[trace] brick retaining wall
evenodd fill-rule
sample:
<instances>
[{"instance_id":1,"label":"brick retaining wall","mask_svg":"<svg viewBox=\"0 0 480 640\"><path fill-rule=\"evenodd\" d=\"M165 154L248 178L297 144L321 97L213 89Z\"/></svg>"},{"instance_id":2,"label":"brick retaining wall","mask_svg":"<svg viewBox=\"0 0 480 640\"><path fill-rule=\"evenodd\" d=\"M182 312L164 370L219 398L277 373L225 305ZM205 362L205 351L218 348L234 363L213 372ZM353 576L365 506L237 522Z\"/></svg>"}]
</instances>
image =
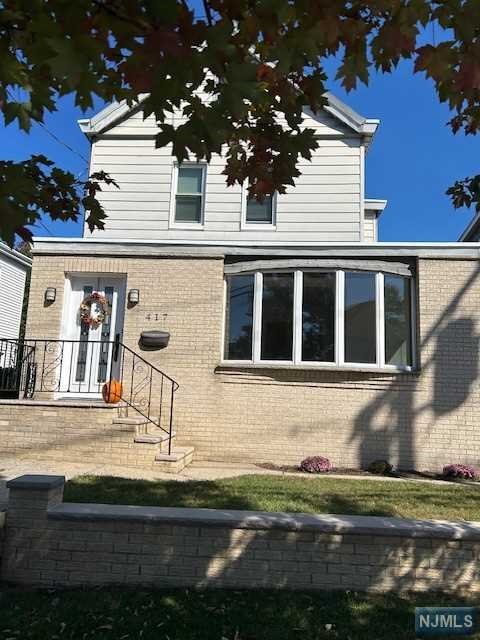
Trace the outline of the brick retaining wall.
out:
<instances>
[{"instance_id":1,"label":"brick retaining wall","mask_svg":"<svg viewBox=\"0 0 480 640\"><path fill-rule=\"evenodd\" d=\"M455 523L358 516L308 515L200 509L186 509L62 503L64 478L60 476L23 476L8 483L10 494L2 571L3 579L15 583L46 586L68 586L122 584L163 587L169 586L270 588L351 589L370 591L425 591L480 592L480 523Z\"/></svg>"}]
</instances>

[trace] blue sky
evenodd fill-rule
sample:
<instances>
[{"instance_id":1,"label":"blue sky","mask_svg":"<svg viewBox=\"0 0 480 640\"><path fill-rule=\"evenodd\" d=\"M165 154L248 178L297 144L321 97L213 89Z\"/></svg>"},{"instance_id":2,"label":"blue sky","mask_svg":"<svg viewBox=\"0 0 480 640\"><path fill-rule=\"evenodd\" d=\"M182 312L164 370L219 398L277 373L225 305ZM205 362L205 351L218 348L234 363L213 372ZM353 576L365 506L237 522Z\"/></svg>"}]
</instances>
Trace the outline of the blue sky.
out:
<instances>
[{"instance_id":1,"label":"blue sky","mask_svg":"<svg viewBox=\"0 0 480 640\"><path fill-rule=\"evenodd\" d=\"M380 241L455 241L473 215L467 210L454 211L445 192L454 180L479 172L479 139L471 136L467 137L460 133L454 136L447 125L450 115L447 107L440 105L431 83L421 76L412 74L411 65L407 60L391 75L374 75L369 87L362 87L347 95L335 81L328 82L329 89L365 117L381 118L381 124L367 157L367 172L366 197L385 198L390 202L380 221ZM18 130L15 125L5 127L0 122L1 158L22 160L33 153L43 153L74 173L86 175L87 165L77 154L88 158L90 145L79 129L76 120L93 114L103 106L99 101L95 109L85 114L74 107L70 97L60 100L58 112L47 116L46 123L47 129L77 152L74 153L55 140L40 126L34 125L29 135ZM83 232L80 224L56 223L45 218L45 227L35 229L35 235L78 236ZM333 71L334 64L327 66L327 71Z\"/></svg>"}]
</instances>

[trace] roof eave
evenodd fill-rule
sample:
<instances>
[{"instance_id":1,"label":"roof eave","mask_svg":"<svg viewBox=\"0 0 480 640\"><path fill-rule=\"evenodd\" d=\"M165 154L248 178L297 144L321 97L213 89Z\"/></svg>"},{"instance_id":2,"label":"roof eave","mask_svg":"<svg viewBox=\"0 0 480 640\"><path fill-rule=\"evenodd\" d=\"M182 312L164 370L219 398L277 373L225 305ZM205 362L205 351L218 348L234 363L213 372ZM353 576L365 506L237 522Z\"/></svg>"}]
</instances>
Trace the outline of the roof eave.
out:
<instances>
[{"instance_id":1,"label":"roof eave","mask_svg":"<svg viewBox=\"0 0 480 640\"><path fill-rule=\"evenodd\" d=\"M480 225L480 211L474 217L462 233L458 239L459 242L469 242L469 237Z\"/></svg>"},{"instance_id":2,"label":"roof eave","mask_svg":"<svg viewBox=\"0 0 480 640\"><path fill-rule=\"evenodd\" d=\"M3 255L17 263L21 264L29 269L31 268L32 264L32 259L29 257L13 249L11 249L6 245L4 243L0 243L0 254Z\"/></svg>"},{"instance_id":3,"label":"roof eave","mask_svg":"<svg viewBox=\"0 0 480 640\"><path fill-rule=\"evenodd\" d=\"M377 218L381 215L385 209L389 201L385 199L373 199L365 198L364 205L364 209L370 211L375 211Z\"/></svg>"}]
</instances>

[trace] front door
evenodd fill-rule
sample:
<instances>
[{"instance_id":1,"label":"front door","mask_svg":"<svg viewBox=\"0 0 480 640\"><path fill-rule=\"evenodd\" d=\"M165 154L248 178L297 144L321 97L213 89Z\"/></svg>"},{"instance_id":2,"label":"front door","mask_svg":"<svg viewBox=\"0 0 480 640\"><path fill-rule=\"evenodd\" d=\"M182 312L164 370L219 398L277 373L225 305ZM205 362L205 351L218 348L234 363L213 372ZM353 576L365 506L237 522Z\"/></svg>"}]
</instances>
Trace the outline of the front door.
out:
<instances>
[{"instance_id":1,"label":"front door","mask_svg":"<svg viewBox=\"0 0 480 640\"><path fill-rule=\"evenodd\" d=\"M59 389L60 395L77 395L97 398L101 396L102 387L107 380L118 377L120 363L115 361L114 341L122 336L125 295L125 282L123 278L96 276L71 276L65 299L62 339L66 341L63 346L63 362ZM98 293L100 297L106 301L103 308L98 302L92 302L90 316L97 321L92 323L82 320L80 309L81 305L92 293Z\"/></svg>"}]
</instances>

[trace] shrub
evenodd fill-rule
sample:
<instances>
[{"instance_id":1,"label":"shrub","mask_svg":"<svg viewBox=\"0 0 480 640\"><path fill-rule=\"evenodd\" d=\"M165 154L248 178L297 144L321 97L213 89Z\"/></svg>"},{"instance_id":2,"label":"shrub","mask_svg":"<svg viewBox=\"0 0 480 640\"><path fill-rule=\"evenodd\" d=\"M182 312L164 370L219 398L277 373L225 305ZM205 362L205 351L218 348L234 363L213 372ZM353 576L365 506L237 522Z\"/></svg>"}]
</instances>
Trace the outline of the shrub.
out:
<instances>
[{"instance_id":1,"label":"shrub","mask_svg":"<svg viewBox=\"0 0 480 640\"><path fill-rule=\"evenodd\" d=\"M331 471L334 468L329 459L321 456L312 456L306 458L301 462L300 466L300 470L304 472L311 473L322 473Z\"/></svg>"},{"instance_id":2,"label":"shrub","mask_svg":"<svg viewBox=\"0 0 480 640\"><path fill-rule=\"evenodd\" d=\"M393 470L393 466L389 462L385 460L374 460L368 467L368 472L379 475L386 475L390 474Z\"/></svg>"},{"instance_id":3,"label":"shrub","mask_svg":"<svg viewBox=\"0 0 480 640\"><path fill-rule=\"evenodd\" d=\"M470 465L456 464L451 464L443 467L443 476L447 478L456 478L474 480L478 479L478 471L474 467Z\"/></svg>"}]
</instances>

